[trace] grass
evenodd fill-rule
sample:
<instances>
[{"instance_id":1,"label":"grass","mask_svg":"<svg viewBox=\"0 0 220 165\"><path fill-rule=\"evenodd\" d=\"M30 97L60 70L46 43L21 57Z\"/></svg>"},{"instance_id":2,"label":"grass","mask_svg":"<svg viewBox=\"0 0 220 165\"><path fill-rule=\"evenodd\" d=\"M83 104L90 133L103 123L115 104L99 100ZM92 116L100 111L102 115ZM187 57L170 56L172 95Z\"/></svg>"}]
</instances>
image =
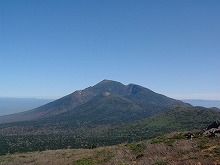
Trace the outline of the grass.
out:
<instances>
[{"instance_id":1,"label":"grass","mask_svg":"<svg viewBox=\"0 0 220 165\"><path fill-rule=\"evenodd\" d=\"M79 160L75 163L78 165L94 165L93 159L91 158L85 158L80 160Z\"/></svg>"},{"instance_id":2,"label":"grass","mask_svg":"<svg viewBox=\"0 0 220 165\"><path fill-rule=\"evenodd\" d=\"M191 140L186 139L184 135L187 132L183 132L179 133L177 132L168 135L149 140L136 143L129 143L125 145L123 144L115 146L95 148L96 149L78 149L52 150L37 152L9 154L8 155L0 156L0 164L3 165L25 164L28 165L42 165L59 164L66 165L70 164L77 165L110 165L114 164L121 165L141 164L158 165L185 164L198 164L199 161L202 164L209 164L220 163L220 138L209 138L200 136Z\"/></svg>"}]
</instances>

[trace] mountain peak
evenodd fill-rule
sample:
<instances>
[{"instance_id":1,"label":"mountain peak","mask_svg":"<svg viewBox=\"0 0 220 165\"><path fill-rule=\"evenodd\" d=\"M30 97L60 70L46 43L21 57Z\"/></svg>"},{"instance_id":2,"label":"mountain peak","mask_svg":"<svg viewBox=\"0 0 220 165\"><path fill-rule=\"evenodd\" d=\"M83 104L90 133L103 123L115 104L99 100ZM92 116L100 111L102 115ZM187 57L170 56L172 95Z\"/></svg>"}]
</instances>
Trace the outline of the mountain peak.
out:
<instances>
[{"instance_id":1,"label":"mountain peak","mask_svg":"<svg viewBox=\"0 0 220 165\"><path fill-rule=\"evenodd\" d=\"M104 87L111 86L115 86L116 84L116 86L120 85L121 87L121 85L125 86L121 83L116 81L105 79L103 80L94 86L95 87L99 87L103 86L101 87L106 86Z\"/></svg>"},{"instance_id":2,"label":"mountain peak","mask_svg":"<svg viewBox=\"0 0 220 165\"><path fill-rule=\"evenodd\" d=\"M105 79L100 82L98 83L107 83L112 82L116 82L116 81Z\"/></svg>"}]
</instances>

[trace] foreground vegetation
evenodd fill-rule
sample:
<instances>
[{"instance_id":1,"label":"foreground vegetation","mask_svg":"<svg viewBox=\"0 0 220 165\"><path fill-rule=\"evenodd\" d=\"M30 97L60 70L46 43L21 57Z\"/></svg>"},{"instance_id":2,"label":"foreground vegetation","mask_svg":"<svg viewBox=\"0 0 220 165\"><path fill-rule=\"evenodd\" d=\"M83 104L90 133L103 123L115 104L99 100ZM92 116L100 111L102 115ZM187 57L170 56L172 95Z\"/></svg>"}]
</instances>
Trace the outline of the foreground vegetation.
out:
<instances>
[{"instance_id":1,"label":"foreground vegetation","mask_svg":"<svg viewBox=\"0 0 220 165\"><path fill-rule=\"evenodd\" d=\"M116 146L106 147L101 147L94 149L76 149L54 150L42 151L25 153L9 154L0 157L0 164L5 165L25 164L36 165L49 164L53 165L57 164L68 165L66 164L81 165L130 165L134 164L143 165L149 164L150 165L167 165L196 164L209 165L220 164L220 138L217 137L213 138L204 137L200 131L192 132L195 134L195 138L191 139L186 139L185 135L188 133L184 132L178 132L145 141L134 143L121 144Z\"/></svg>"},{"instance_id":2,"label":"foreground vegetation","mask_svg":"<svg viewBox=\"0 0 220 165\"><path fill-rule=\"evenodd\" d=\"M220 116L219 112L204 109L204 110L193 108L192 110L188 109L178 109L177 109L155 116L151 118L140 121L134 123L126 124L118 126L108 126L82 127L75 130L67 129L64 126L61 131L52 132L50 129L50 125L42 127L41 128L47 131L43 132L35 132L31 133L31 128L28 127L28 123L21 123L24 125L13 127L6 127L6 129L2 128L0 136L0 155L3 155L11 153L22 152L43 151L45 150L68 149L73 149L80 148L89 149L99 147L109 146L123 143L128 142L126 143L136 142L153 138L175 131L188 131L197 129L201 130L205 128L211 123L216 120L220 121ZM7 134L7 130L14 129L16 132L14 133L10 130L11 134ZM30 133L22 131L25 129L29 130ZM71 124L67 127L71 129ZM24 132L19 134L17 132Z\"/></svg>"}]
</instances>

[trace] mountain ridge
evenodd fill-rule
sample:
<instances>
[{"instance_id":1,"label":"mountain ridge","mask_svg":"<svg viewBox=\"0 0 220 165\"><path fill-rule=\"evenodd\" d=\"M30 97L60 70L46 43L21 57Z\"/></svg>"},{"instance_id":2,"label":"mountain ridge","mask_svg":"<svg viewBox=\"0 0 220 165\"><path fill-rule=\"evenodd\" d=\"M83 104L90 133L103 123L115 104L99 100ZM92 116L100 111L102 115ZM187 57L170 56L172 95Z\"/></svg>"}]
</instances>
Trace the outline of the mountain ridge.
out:
<instances>
[{"instance_id":1,"label":"mountain ridge","mask_svg":"<svg viewBox=\"0 0 220 165\"><path fill-rule=\"evenodd\" d=\"M119 82L105 79L95 85L91 87L91 86L82 90L78 90L70 94L63 97L52 102L34 109L27 111L15 114L4 116L0 116L0 123L11 122L21 121L28 120L35 120L49 117L54 116L70 111L74 111L78 107L86 103L93 98L97 97L98 95L102 95L104 94L122 97L128 100L133 102L135 104L142 104L142 106L157 106L159 110L159 106L165 107L180 106L189 106L191 105L181 102L183 101L176 100L154 92L144 87L135 84L131 84L125 85Z\"/></svg>"}]
</instances>

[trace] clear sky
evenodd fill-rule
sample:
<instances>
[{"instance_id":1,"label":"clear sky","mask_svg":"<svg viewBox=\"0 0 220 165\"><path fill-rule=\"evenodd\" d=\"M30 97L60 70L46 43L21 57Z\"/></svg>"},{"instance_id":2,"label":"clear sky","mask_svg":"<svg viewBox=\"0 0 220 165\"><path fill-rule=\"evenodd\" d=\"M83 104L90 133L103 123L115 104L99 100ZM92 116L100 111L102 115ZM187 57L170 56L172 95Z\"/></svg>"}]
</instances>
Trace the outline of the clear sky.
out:
<instances>
[{"instance_id":1,"label":"clear sky","mask_svg":"<svg viewBox=\"0 0 220 165\"><path fill-rule=\"evenodd\" d=\"M194 98L220 100L220 0L214 0L34 0L0 0L0 97L15 97L58 98L77 90L94 85L104 79L109 79L119 81L125 84L134 83L141 85L163 94L176 98Z\"/></svg>"}]
</instances>

